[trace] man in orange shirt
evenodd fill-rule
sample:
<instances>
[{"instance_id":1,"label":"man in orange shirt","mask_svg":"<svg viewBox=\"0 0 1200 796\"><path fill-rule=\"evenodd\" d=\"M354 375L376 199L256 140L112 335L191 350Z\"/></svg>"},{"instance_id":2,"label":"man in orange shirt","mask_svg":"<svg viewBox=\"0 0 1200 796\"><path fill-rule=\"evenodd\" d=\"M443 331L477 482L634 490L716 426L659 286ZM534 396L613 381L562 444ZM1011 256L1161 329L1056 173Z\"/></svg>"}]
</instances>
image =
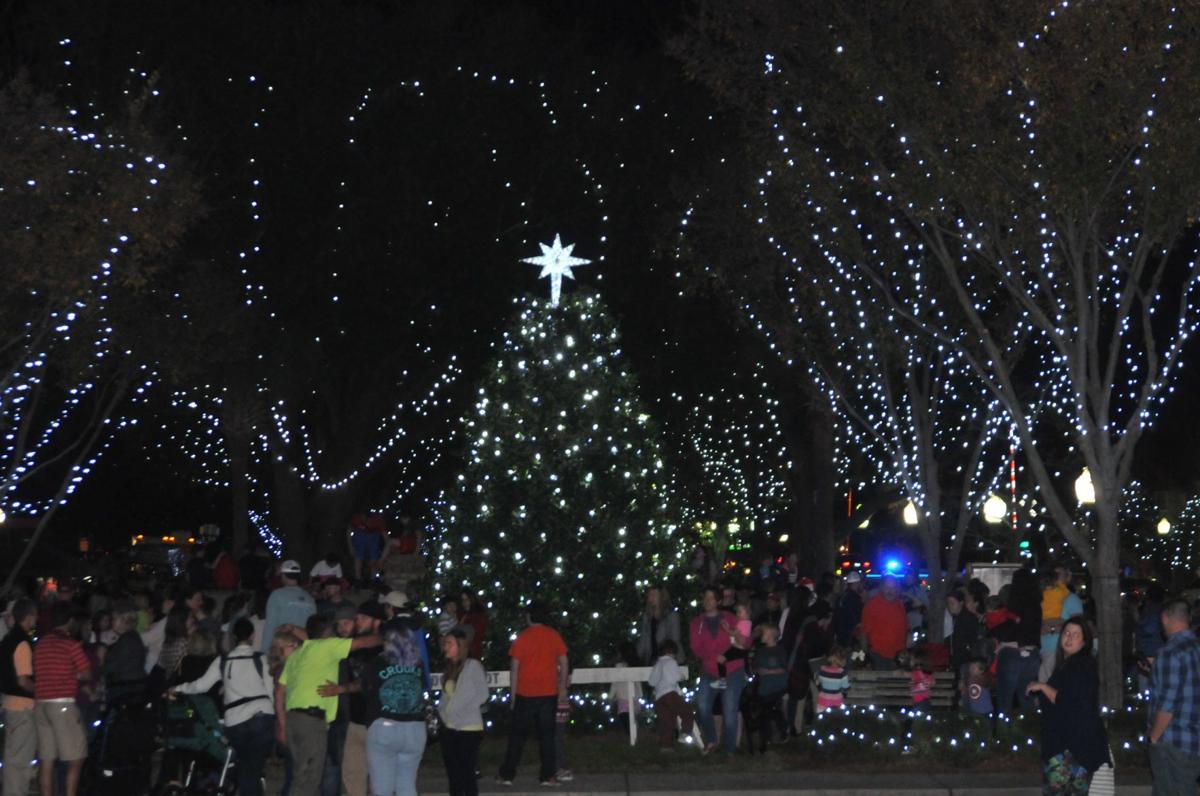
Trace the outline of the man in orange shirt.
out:
<instances>
[{"instance_id":1,"label":"man in orange shirt","mask_svg":"<svg viewBox=\"0 0 1200 796\"><path fill-rule=\"evenodd\" d=\"M884 578L879 592L866 603L862 611L861 629L866 640L873 669L889 671L895 669L895 654L906 648L907 634L907 615L903 602L898 598L899 589L895 578L889 576Z\"/></svg>"},{"instance_id":2,"label":"man in orange shirt","mask_svg":"<svg viewBox=\"0 0 1200 796\"><path fill-rule=\"evenodd\" d=\"M567 648L560 635L549 626L550 612L546 605L536 600L530 602L527 608L529 626L517 638L510 649L510 681L513 718L505 759L500 769L498 780L501 784L511 785L527 738L531 730L536 728L540 758L540 781L543 786L557 786L555 749L554 744L556 707L559 699L566 700L568 677Z\"/></svg>"}]
</instances>

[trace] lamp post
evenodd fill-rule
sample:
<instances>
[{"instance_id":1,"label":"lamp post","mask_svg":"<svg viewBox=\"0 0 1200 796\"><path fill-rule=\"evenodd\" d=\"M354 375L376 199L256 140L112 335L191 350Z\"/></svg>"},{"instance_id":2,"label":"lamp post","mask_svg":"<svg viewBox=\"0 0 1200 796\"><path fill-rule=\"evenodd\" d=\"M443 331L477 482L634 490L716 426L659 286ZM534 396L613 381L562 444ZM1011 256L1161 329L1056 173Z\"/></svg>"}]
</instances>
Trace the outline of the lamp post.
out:
<instances>
[{"instance_id":1,"label":"lamp post","mask_svg":"<svg viewBox=\"0 0 1200 796\"><path fill-rule=\"evenodd\" d=\"M1076 480L1074 484L1075 492L1078 502L1083 505L1090 505L1095 503L1096 497L1094 484L1088 468L1084 467L1080 475Z\"/></svg>"},{"instance_id":2,"label":"lamp post","mask_svg":"<svg viewBox=\"0 0 1200 796\"><path fill-rule=\"evenodd\" d=\"M912 527L917 525L919 521L919 517L918 510L914 502L910 499L905 506L902 512L902 518L905 525Z\"/></svg>"},{"instance_id":3,"label":"lamp post","mask_svg":"<svg viewBox=\"0 0 1200 796\"><path fill-rule=\"evenodd\" d=\"M993 493L987 499L984 503L982 509L984 520L989 524L996 525L1002 523L1006 518L1008 510L1006 502L1000 497Z\"/></svg>"}]
</instances>

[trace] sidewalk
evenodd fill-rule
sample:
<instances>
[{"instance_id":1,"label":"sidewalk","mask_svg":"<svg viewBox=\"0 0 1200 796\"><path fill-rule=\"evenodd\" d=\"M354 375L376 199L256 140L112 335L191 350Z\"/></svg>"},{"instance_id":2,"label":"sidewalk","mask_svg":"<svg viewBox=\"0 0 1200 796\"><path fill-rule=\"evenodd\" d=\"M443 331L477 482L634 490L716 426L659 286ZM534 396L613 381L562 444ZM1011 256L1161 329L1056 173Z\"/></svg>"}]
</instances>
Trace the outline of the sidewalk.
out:
<instances>
[{"instance_id":1,"label":"sidewalk","mask_svg":"<svg viewBox=\"0 0 1200 796\"><path fill-rule=\"evenodd\" d=\"M479 782L482 793L502 793L514 796L554 793L576 796L603 796L645 794L656 796L686 796L697 793L716 794L752 793L761 796L873 796L898 793L902 796L1042 796L1041 783L1037 775L1021 773L861 774L828 771L763 773L705 772L702 780L682 774L659 773L597 774L577 774L575 780L554 789L539 787L535 776L520 777L511 788L499 785L486 776ZM1149 796L1151 789L1149 773L1135 771L1124 776L1117 774L1117 793L1123 796ZM424 796L442 796L447 793L446 779L422 772L418 791Z\"/></svg>"}]
</instances>

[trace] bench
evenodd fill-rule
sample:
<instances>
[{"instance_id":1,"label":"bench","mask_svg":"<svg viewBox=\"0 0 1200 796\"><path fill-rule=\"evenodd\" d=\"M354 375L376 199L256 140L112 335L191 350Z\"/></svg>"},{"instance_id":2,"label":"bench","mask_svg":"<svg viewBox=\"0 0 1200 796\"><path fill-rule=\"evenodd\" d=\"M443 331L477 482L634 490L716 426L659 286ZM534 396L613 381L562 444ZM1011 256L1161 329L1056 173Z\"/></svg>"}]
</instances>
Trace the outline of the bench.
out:
<instances>
[{"instance_id":1,"label":"bench","mask_svg":"<svg viewBox=\"0 0 1200 796\"><path fill-rule=\"evenodd\" d=\"M570 676L570 685L606 685L613 684L626 689L624 696L632 702L637 700L641 692L641 684L647 681L652 667L614 667L604 668L573 669ZM510 672L506 670L486 672L488 689L510 688ZM629 721L630 746L636 745L637 731L637 721ZM431 678L433 690L441 690L442 678L441 673L434 673ZM686 682L688 678L688 668L681 667L682 680Z\"/></svg>"},{"instance_id":2,"label":"bench","mask_svg":"<svg viewBox=\"0 0 1200 796\"><path fill-rule=\"evenodd\" d=\"M850 688L846 696L846 703L853 706L909 707L913 705L911 694L911 673L903 671L851 670L849 674ZM953 672L935 672L930 698L925 704L932 708L949 708L955 704L955 686Z\"/></svg>"}]
</instances>

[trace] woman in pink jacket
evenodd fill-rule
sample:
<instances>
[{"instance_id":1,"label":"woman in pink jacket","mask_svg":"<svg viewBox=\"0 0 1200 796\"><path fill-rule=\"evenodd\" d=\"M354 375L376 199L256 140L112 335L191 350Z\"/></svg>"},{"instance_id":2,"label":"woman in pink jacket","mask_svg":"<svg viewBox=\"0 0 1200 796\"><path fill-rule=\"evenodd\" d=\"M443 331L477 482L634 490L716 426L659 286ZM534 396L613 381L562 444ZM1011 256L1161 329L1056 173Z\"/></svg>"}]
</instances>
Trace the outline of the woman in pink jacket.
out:
<instances>
[{"instance_id":1,"label":"woman in pink jacket","mask_svg":"<svg viewBox=\"0 0 1200 796\"><path fill-rule=\"evenodd\" d=\"M719 688L718 660L732 645L732 636L736 627L736 617L730 612L718 610L720 595L715 587L706 587L703 592L702 602L703 612L692 620L690 627L690 644L692 652L701 661L701 671L697 709L699 724L707 753L717 748L713 708L715 699L720 695L722 702L723 729L722 738L726 753L736 753L737 744L738 714L741 695L747 683L746 672L742 660L730 660L726 664L725 688ZM749 646L749 638L740 638L742 646Z\"/></svg>"}]
</instances>

